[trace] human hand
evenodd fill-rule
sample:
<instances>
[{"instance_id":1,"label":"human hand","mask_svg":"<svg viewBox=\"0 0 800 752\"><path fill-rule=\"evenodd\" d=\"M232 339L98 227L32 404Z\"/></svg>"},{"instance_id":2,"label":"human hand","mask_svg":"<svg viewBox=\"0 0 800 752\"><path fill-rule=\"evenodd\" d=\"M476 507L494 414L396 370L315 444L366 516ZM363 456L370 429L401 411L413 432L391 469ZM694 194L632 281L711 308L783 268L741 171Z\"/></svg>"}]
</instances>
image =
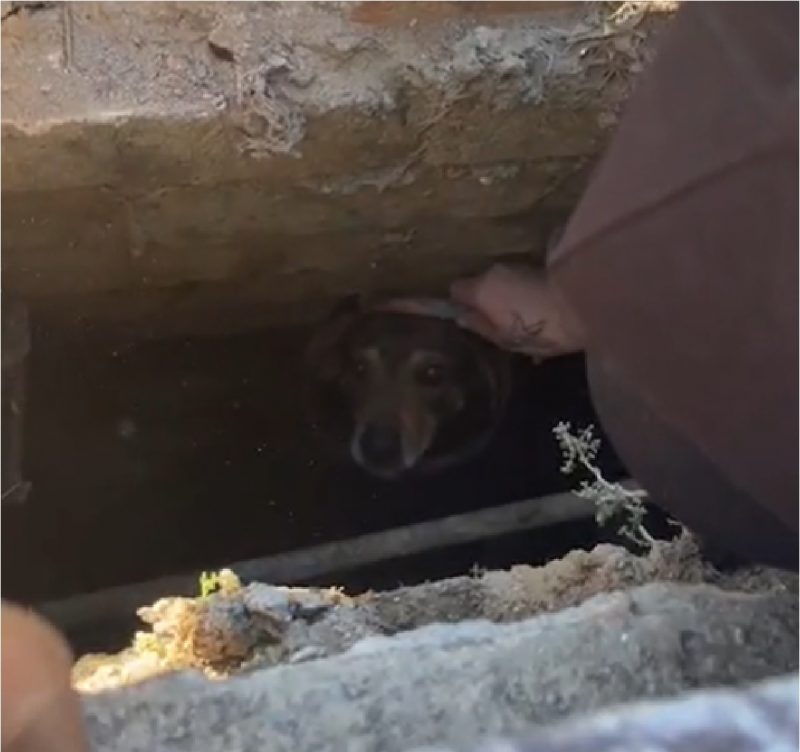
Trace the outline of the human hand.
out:
<instances>
[{"instance_id":1,"label":"human hand","mask_svg":"<svg viewBox=\"0 0 800 752\"><path fill-rule=\"evenodd\" d=\"M582 339L578 326L572 319L560 297L543 273L529 268L498 264L476 277L458 280L451 285L450 296L464 311L458 323L503 348L539 359L582 350Z\"/></svg>"},{"instance_id":2,"label":"human hand","mask_svg":"<svg viewBox=\"0 0 800 752\"><path fill-rule=\"evenodd\" d=\"M70 685L72 656L63 638L45 621L26 609L4 602L2 606L2 728L0 745L3 752L88 752L89 747L83 726L83 718L79 698Z\"/></svg>"}]
</instances>

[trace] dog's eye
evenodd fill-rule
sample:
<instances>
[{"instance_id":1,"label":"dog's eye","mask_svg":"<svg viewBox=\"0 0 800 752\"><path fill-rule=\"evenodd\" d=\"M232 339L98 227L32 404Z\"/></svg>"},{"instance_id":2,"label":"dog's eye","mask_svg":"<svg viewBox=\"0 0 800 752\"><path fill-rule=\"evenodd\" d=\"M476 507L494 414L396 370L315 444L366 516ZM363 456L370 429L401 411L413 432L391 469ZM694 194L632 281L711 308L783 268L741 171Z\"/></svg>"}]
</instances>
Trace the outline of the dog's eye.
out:
<instances>
[{"instance_id":1,"label":"dog's eye","mask_svg":"<svg viewBox=\"0 0 800 752\"><path fill-rule=\"evenodd\" d=\"M439 386L444 382L444 370L441 366L432 364L425 367L418 374L418 379L423 385L432 387Z\"/></svg>"}]
</instances>

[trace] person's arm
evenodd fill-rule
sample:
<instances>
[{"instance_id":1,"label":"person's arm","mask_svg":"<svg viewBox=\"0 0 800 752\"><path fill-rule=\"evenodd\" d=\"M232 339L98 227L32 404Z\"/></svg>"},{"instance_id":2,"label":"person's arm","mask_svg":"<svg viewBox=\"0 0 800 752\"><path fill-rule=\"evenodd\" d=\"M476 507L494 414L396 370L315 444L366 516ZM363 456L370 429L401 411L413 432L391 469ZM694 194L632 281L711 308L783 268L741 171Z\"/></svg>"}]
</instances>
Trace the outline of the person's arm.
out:
<instances>
[{"instance_id":1,"label":"person's arm","mask_svg":"<svg viewBox=\"0 0 800 752\"><path fill-rule=\"evenodd\" d=\"M493 324L495 332L475 327L500 344L512 343L514 315L542 322L542 334L566 347L582 343L587 354L589 381L597 414L627 467L657 502L706 539L761 562L796 568L798 555L797 314L798 284L798 7L796 3L696 3L683 5L656 58L637 85L612 142L548 262L548 285L490 271L464 292L459 282L453 292ZM556 290L560 291L581 328L567 326ZM535 341L525 351L538 352Z\"/></svg>"}]
</instances>

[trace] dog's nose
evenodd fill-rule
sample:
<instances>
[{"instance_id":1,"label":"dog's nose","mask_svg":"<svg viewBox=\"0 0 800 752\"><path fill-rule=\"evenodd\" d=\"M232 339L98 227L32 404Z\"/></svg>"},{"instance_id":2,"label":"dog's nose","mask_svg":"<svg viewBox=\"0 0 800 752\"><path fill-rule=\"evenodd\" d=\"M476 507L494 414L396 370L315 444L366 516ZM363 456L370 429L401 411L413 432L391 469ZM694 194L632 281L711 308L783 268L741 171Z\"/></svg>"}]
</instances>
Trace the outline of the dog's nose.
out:
<instances>
[{"instance_id":1,"label":"dog's nose","mask_svg":"<svg viewBox=\"0 0 800 752\"><path fill-rule=\"evenodd\" d=\"M360 442L362 454L367 463L379 466L396 462L402 453L401 437L398 431L393 427L371 425L364 429Z\"/></svg>"}]
</instances>

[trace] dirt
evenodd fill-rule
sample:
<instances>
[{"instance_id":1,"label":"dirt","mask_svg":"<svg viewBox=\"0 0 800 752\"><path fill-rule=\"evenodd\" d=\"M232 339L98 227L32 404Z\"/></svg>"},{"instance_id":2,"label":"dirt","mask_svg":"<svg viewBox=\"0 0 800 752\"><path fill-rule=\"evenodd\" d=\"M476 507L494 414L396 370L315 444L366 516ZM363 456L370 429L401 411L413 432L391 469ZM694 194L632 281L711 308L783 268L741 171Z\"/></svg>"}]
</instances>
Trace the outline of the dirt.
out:
<instances>
[{"instance_id":1,"label":"dirt","mask_svg":"<svg viewBox=\"0 0 800 752\"><path fill-rule=\"evenodd\" d=\"M138 613L151 629L137 634L131 647L115 655L86 655L77 662L72 678L79 691L94 693L134 684L155 676L185 669L198 669L211 678L220 679L270 666L310 661L342 653L366 638L388 636L433 624L486 620L499 623L521 621L542 613L555 612L583 603L594 596L656 582L703 583L741 592L797 591L797 576L758 566L723 575L703 560L692 536L685 534L669 542L658 542L646 556L636 556L619 547L601 544L590 551L575 551L542 567L517 566L507 571L491 571L395 590L350 597L335 589L284 588L258 583L242 586L233 572L222 572L219 590L196 598L165 598Z\"/></svg>"}]
</instances>

